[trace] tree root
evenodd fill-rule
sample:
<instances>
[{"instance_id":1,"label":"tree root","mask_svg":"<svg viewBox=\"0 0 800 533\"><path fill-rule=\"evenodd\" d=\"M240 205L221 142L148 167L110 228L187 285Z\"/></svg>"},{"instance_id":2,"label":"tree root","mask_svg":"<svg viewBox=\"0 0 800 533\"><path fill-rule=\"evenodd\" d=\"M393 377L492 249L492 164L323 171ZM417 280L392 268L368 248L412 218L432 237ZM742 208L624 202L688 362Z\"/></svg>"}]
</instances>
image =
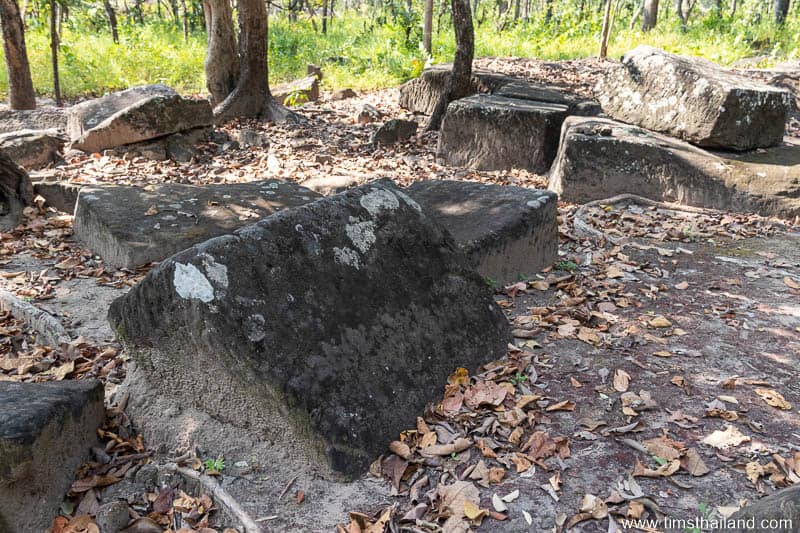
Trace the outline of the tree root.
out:
<instances>
[{"instance_id":1,"label":"tree root","mask_svg":"<svg viewBox=\"0 0 800 533\"><path fill-rule=\"evenodd\" d=\"M224 505L227 509L241 524L244 529L244 533L265 533L262 529L255 521L227 491L215 480L209 476L200 473L191 469L173 464L167 464L163 466L166 470L177 473L186 478L198 482L210 491L214 500Z\"/></svg>"}]
</instances>

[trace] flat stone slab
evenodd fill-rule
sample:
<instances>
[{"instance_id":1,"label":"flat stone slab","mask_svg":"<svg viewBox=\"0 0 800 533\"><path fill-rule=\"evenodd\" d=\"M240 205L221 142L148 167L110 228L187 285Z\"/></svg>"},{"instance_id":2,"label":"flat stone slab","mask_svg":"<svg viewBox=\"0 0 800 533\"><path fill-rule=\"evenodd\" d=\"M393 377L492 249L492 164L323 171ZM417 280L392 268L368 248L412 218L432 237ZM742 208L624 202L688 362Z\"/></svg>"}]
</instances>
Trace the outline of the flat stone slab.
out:
<instances>
[{"instance_id":1,"label":"flat stone slab","mask_svg":"<svg viewBox=\"0 0 800 533\"><path fill-rule=\"evenodd\" d=\"M447 180L431 181L413 183L406 192L418 202L426 214L444 226L453 236L468 258L471 265L484 277L501 284L519 281L520 277L527 277L556 262L558 249L557 204L557 195L551 191L529 189L520 187Z\"/></svg>"},{"instance_id":2,"label":"flat stone slab","mask_svg":"<svg viewBox=\"0 0 800 533\"><path fill-rule=\"evenodd\" d=\"M436 158L446 165L462 166L479 170L503 170L515 168L544 173L548 170L556 154L561 126L567 114L567 106L563 105L487 95L476 95L451 102L442 123Z\"/></svg>"},{"instance_id":3,"label":"flat stone slab","mask_svg":"<svg viewBox=\"0 0 800 533\"><path fill-rule=\"evenodd\" d=\"M392 185L380 181L274 215L229 235L207 241L161 263L125 296L113 302L108 317L132 358L147 394L137 394L129 414L145 431L192 443L203 428L164 431L163 413L147 407L158 396L173 397L179 406L190 406L231 425L230 440L243 433L252 441L272 443L273 453L283 453L302 471L318 471L322 476L355 478L365 473L371 461L436 398L441 384L457 366L473 369L506 353L510 326L485 283L468 265L450 234L424 214L417 203ZM217 434L201 445L214 456L226 447L226 439Z\"/></svg>"},{"instance_id":4,"label":"flat stone slab","mask_svg":"<svg viewBox=\"0 0 800 533\"><path fill-rule=\"evenodd\" d=\"M79 192L86 185L62 181L42 180L33 182L33 190L35 195L42 196L45 200L46 207L52 207L60 211L72 214L74 212Z\"/></svg>"},{"instance_id":5,"label":"flat stone slab","mask_svg":"<svg viewBox=\"0 0 800 533\"><path fill-rule=\"evenodd\" d=\"M724 70L713 63L699 58L678 56L649 46L640 46L624 55L620 64L608 68L594 91L604 111L613 119L670 135L703 147L741 151L778 145L783 141L787 113L792 106L792 95L786 90L756 82L747 77Z\"/></svg>"},{"instance_id":6,"label":"flat stone slab","mask_svg":"<svg viewBox=\"0 0 800 533\"><path fill-rule=\"evenodd\" d=\"M439 64L425 69L419 77L408 81L399 88L400 94L399 105L403 108L413 112L431 115L441 95L446 93L452 69L452 64ZM472 93L489 93L512 80L508 76L481 69L472 69Z\"/></svg>"},{"instance_id":7,"label":"flat stone slab","mask_svg":"<svg viewBox=\"0 0 800 533\"><path fill-rule=\"evenodd\" d=\"M0 149L19 165L27 169L39 169L58 160L60 151L66 139L57 129L39 130L32 130L28 129L8 133L0 134Z\"/></svg>"},{"instance_id":8,"label":"flat stone slab","mask_svg":"<svg viewBox=\"0 0 800 533\"><path fill-rule=\"evenodd\" d=\"M43 531L51 525L66 492L74 480L77 468L88 458L90 446L97 441L96 430L104 418L103 385L95 380L85 381L66 381L42 383L20 383L0 381L0 530L9 533L27 533Z\"/></svg>"},{"instance_id":9,"label":"flat stone slab","mask_svg":"<svg viewBox=\"0 0 800 533\"><path fill-rule=\"evenodd\" d=\"M284 105L301 105L305 103L317 101L320 95L319 86L319 77L316 75L311 75L306 77L277 85L271 88L271 92L276 100Z\"/></svg>"},{"instance_id":10,"label":"flat stone slab","mask_svg":"<svg viewBox=\"0 0 800 533\"><path fill-rule=\"evenodd\" d=\"M75 236L110 265L121 268L132 268L154 261L160 261L195 244L232 232L284 209L305 204L318 198L318 194L294 183L277 180L269 180L246 183L200 186L172 184L158 185L149 190L133 187L115 185L84 187L80 191L75 209L74 232Z\"/></svg>"},{"instance_id":11,"label":"flat stone slab","mask_svg":"<svg viewBox=\"0 0 800 533\"><path fill-rule=\"evenodd\" d=\"M152 85L130 89L78 104L69 109L68 133L72 142L70 147L90 152L101 152L106 149L140 142L195 128L207 127L213 125L213 115L210 103L206 100L195 100L182 97L166 86L160 85Z\"/></svg>"},{"instance_id":12,"label":"flat stone slab","mask_svg":"<svg viewBox=\"0 0 800 533\"><path fill-rule=\"evenodd\" d=\"M65 109L56 107L40 107L33 110L18 110L4 109L0 110L0 133L8 133L23 130L39 130L56 129L63 132L66 129L67 117Z\"/></svg>"},{"instance_id":13,"label":"flat stone slab","mask_svg":"<svg viewBox=\"0 0 800 533\"><path fill-rule=\"evenodd\" d=\"M800 216L800 141L788 138L782 146L746 153L711 152L669 137L608 119L570 117L564 122L560 148L550 173L549 188L557 192L563 201L582 203L603 199L622 194L634 194L659 201L677 202L685 205L784 217Z\"/></svg>"}]
</instances>

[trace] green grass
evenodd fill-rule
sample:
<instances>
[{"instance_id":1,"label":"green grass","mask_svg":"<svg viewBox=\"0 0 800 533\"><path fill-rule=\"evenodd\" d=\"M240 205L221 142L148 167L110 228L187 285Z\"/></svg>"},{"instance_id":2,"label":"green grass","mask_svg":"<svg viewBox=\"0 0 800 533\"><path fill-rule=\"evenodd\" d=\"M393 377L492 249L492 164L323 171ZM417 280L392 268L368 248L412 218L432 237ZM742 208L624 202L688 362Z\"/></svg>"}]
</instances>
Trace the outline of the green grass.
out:
<instances>
[{"instance_id":1,"label":"green grass","mask_svg":"<svg viewBox=\"0 0 800 533\"><path fill-rule=\"evenodd\" d=\"M343 87L366 89L393 86L417 75L429 59L419 50L421 31L418 13L410 17L400 8L395 18L389 12L374 18L367 12L349 12L332 20L327 35L315 32L307 16L291 23L284 17L273 17L270 22L270 79L273 84L303 76L308 63L322 65L325 75L324 85L330 88ZM60 52L62 92L68 97L99 94L139 84L160 82L174 87L184 93L204 94L203 62L205 51L205 35L198 30L185 41L181 29L172 24L157 21L137 26L122 16L119 46L113 43L102 19L95 10L76 14L64 25ZM630 12L624 11L616 17L608 55L615 57L640 44L650 44L676 53L697 55L725 64L747 57L766 56L764 64L800 57L800 23L796 14L792 15L783 29L776 29L767 16L759 15L757 2L745 3L735 22L708 14L695 14L686 33L682 31L675 15L662 10L658 28L646 34L628 28ZM563 9L548 26L540 16L528 22L512 24L500 34L490 16L476 28L476 56L508 56L559 59L590 57L597 54L601 15L593 9L582 19L574 7ZM30 20L26 39L35 89L42 95L53 95L48 35L45 24ZM442 30L434 35L432 61L451 61L454 51L452 31L445 15ZM0 69L0 96L7 93L7 82L5 69Z\"/></svg>"}]
</instances>

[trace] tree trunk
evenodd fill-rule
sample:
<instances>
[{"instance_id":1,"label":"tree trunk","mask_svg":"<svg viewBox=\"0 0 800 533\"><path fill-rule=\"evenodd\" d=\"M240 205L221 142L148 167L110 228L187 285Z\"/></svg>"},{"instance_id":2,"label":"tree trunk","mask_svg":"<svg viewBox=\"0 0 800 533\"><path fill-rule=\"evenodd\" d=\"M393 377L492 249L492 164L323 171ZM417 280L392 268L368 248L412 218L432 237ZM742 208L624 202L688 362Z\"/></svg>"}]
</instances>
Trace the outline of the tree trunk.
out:
<instances>
[{"instance_id":1,"label":"tree trunk","mask_svg":"<svg viewBox=\"0 0 800 533\"><path fill-rule=\"evenodd\" d=\"M433 6L433 0L425 0L423 31L423 46L429 57L432 53L432 28Z\"/></svg>"},{"instance_id":2,"label":"tree trunk","mask_svg":"<svg viewBox=\"0 0 800 533\"><path fill-rule=\"evenodd\" d=\"M629 28L631 31L635 28L637 21L642 14L643 10L643 2L640 2L637 6L631 17Z\"/></svg>"},{"instance_id":3,"label":"tree trunk","mask_svg":"<svg viewBox=\"0 0 800 533\"><path fill-rule=\"evenodd\" d=\"M514 21L515 21L519 20L521 11L521 4L520 0L515 0L514 5Z\"/></svg>"},{"instance_id":4,"label":"tree trunk","mask_svg":"<svg viewBox=\"0 0 800 533\"><path fill-rule=\"evenodd\" d=\"M774 0L774 11L775 21L777 25L783 25L786 19L789 9L790 4L790 0Z\"/></svg>"},{"instance_id":5,"label":"tree trunk","mask_svg":"<svg viewBox=\"0 0 800 533\"><path fill-rule=\"evenodd\" d=\"M288 114L287 110L277 103L271 94L268 83L267 43L268 25L266 9L263 0L239 0L238 6L240 75L235 89L214 111L218 120L228 120L235 117L256 117L274 120L286 118Z\"/></svg>"},{"instance_id":6,"label":"tree trunk","mask_svg":"<svg viewBox=\"0 0 800 533\"><path fill-rule=\"evenodd\" d=\"M607 57L608 41L610 32L611 20L611 12L612 0L606 0L602 29L599 56L602 60Z\"/></svg>"},{"instance_id":7,"label":"tree trunk","mask_svg":"<svg viewBox=\"0 0 800 533\"><path fill-rule=\"evenodd\" d=\"M8 79L9 101L10 107L17 110L24 109L34 109L36 104L35 97L25 43L23 25L18 6L15 0L0 0L0 26L2 26L3 42Z\"/></svg>"},{"instance_id":8,"label":"tree trunk","mask_svg":"<svg viewBox=\"0 0 800 533\"><path fill-rule=\"evenodd\" d=\"M656 27L658 18L659 0L644 0L643 6L642 27L642 31L647 32Z\"/></svg>"},{"instance_id":9,"label":"tree trunk","mask_svg":"<svg viewBox=\"0 0 800 533\"><path fill-rule=\"evenodd\" d=\"M53 74L54 94L57 106L61 107L62 105L58 59L59 35L57 29L57 23L58 13L56 0L50 0L50 24L51 58Z\"/></svg>"},{"instance_id":10,"label":"tree trunk","mask_svg":"<svg viewBox=\"0 0 800 533\"><path fill-rule=\"evenodd\" d=\"M232 17L232 11L230 0L204 0L204 9L208 39L206 59L204 63L207 89L211 95L211 103L215 106L224 101L226 97L232 93L236 86L239 75L239 59Z\"/></svg>"},{"instance_id":11,"label":"tree trunk","mask_svg":"<svg viewBox=\"0 0 800 533\"><path fill-rule=\"evenodd\" d=\"M322 22L321 26L323 35L327 34L328 11L328 0L322 0Z\"/></svg>"},{"instance_id":12,"label":"tree trunk","mask_svg":"<svg viewBox=\"0 0 800 533\"><path fill-rule=\"evenodd\" d=\"M109 0L103 0L104 8L108 19L113 41L117 45L119 42L119 38L117 24L117 20L115 11ZM159 17L160 15L160 2L158 2L159 10Z\"/></svg>"},{"instance_id":13,"label":"tree trunk","mask_svg":"<svg viewBox=\"0 0 800 533\"><path fill-rule=\"evenodd\" d=\"M731 10L730 17L732 19L734 19L737 11L738 5L738 0L732 0Z\"/></svg>"},{"instance_id":14,"label":"tree trunk","mask_svg":"<svg viewBox=\"0 0 800 533\"><path fill-rule=\"evenodd\" d=\"M469 95L472 91L472 62L474 54L474 31L469 0L451 0L452 18L455 32L456 48L452 71L448 85L448 91L442 95L437 103L426 128L429 132L439 130L449 102Z\"/></svg>"}]
</instances>

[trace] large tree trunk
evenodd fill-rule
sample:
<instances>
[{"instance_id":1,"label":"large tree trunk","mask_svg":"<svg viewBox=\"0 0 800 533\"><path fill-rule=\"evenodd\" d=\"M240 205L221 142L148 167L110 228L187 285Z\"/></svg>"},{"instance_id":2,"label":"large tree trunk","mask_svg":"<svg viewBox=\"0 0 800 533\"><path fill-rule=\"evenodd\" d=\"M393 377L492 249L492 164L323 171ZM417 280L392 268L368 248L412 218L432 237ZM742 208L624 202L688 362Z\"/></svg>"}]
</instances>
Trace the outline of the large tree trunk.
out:
<instances>
[{"instance_id":1,"label":"large tree trunk","mask_svg":"<svg viewBox=\"0 0 800 533\"><path fill-rule=\"evenodd\" d=\"M432 29L433 7L433 0L425 0L423 31L423 46L429 57L432 53Z\"/></svg>"},{"instance_id":2,"label":"large tree trunk","mask_svg":"<svg viewBox=\"0 0 800 533\"><path fill-rule=\"evenodd\" d=\"M656 27L658 18L659 0L644 0L643 8L642 27L642 31L646 32Z\"/></svg>"},{"instance_id":3,"label":"large tree trunk","mask_svg":"<svg viewBox=\"0 0 800 533\"><path fill-rule=\"evenodd\" d=\"M474 53L474 31L469 0L451 0L452 17L455 32L456 48L452 71L449 81L448 90L438 101L426 128L429 131L435 131L439 129L449 102L469 95L472 91L471 72Z\"/></svg>"},{"instance_id":4,"label":"large tree trunk","mask_svg":"<svg viewBox=\"0 0 800 533\"><path fill-rule=\"evenodd\" d=\"M231 5L229 0L204 0L204 9L208 41L206 58L204 63L207 88L210 92L212 105L216 106L225 100L233 91L236 87L239 76L239 58L236 47L236 40L233 26Z\"/></svg>"},{"instance_id":5,"label":"large tree trunk","mask_svg":"<svg viewBox=\"0 0 800 533\"><path fill-rule=\"evenodd\" d=\"M9 104L12 109L34 109L36 104L35 97L25 43L23 25L18 6L16 0L0 0L0 26L2 26L4 52L8 76Z\"/></svg>"},{"instance_id":6,"label":"large tree trunk","mask_svg":"<svg viewBox=\"0 0 800 533\"><path fill-rule=\"evenodd\" d=\"M271 94L268 84L267 44L268 24L265 2L261 0L238 0L240 77L234 90L214 111L218 120L228 120L235 117L256 117L274 120L285 118L288 114L287 110L277 103Z\"/></svg>"},{"instance_id":7,"label":"large tree trunk","mask_svg":"<svg viewBox=\"0 0 800 533\"><path fill-rule=\"evenodd\" d=\"M781 25L785 22L789 9L790 4L790 0L775 0L774 2L775 20L776 24Z\"/></svg>"}]
</instances>

